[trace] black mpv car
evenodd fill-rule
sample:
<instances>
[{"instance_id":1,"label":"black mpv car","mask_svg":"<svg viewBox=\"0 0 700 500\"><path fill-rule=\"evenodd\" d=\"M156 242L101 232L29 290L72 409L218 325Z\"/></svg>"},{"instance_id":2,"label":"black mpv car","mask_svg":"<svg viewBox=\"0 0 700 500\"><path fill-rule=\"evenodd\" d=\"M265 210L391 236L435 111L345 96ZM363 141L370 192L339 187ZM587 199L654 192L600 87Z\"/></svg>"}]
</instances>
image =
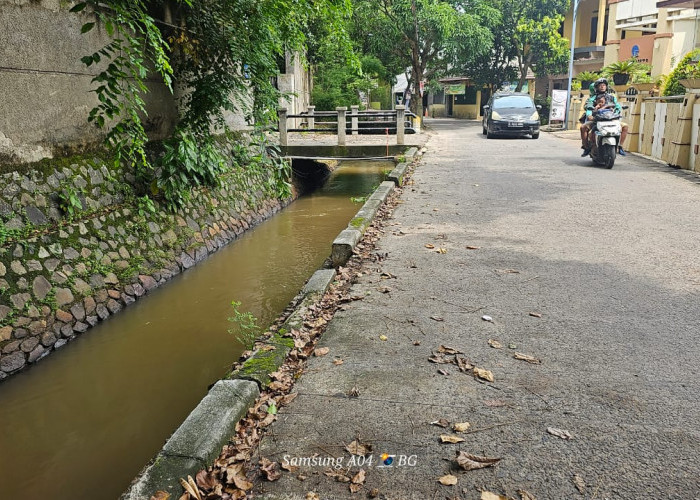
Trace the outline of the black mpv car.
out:
<instances>
[{"instance_id":1,"label":"black mpv car","mask_svg":"<svg viewBox=\"0 0 700 500\"><path fill-rule=\"evenodd\" d=\"M529 135L534 139L538 139L540 123L538 110L542 107L535 105L530 95L526 93L512 93L498 92L492 96L488 103L484 108L484 115L482 123L483 134L490 138L497 136L524 136Z\"/></svg>"}]
</instances>

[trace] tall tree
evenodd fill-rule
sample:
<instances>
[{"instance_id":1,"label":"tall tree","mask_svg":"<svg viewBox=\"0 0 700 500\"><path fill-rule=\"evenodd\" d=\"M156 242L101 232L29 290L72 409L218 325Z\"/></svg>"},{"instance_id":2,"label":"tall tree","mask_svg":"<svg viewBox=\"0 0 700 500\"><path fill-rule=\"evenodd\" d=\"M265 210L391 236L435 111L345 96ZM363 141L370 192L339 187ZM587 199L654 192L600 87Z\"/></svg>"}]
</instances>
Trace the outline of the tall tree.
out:
<instances>
[{"instance_id":1,"label":"tall tree","mask_svg":"<svg viewBox=\"0 0 700 500\"><path fill-rule=\"evenodd\" d=\"M364 39L363 49L377 56L387 68L397 73L408 70L409 84L412 89L411 110L419 116L423 113L422 100L420 96L420 83L453 64L457 53L468 54L473 57L487 52L491 46L492 34L484 25L481 15L492 12L482 0L471 0L460 2L433 0L357 0L355 4L355 36Z\"/></svg>"},{"instance_id":2,"label":"tall tree","mask_svg":"<svg viewBox=\"0 0 700 500\"><path fill-rule=\"evenodd\" d=\"M478 82L496 88L506 81L519 80L517 89L521 90L531 69L539 76L558 73L565 69L567 41L560 35L559 31L564 15L569 8L570 0L491 0L491 4L499 13L498 17L488 19L493 22L487 27L494 33L494 43L490 52L478 58L466 61L460 66Z\"/></svg>"}]
</instances>

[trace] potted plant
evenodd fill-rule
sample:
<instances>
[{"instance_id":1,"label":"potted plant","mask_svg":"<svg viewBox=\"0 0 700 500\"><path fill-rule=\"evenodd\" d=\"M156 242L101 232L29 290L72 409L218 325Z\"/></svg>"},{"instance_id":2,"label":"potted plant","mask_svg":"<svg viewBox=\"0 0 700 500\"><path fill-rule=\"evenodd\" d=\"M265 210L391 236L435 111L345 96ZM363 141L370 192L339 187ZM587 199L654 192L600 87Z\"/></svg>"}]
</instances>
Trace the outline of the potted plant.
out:
<instances>
[{"instance_id":1,"label":"potted plant","mask_svg":"<svg viewBox=\"0 0 700 500\"><path fill-rule=\"evenodd\" d=\"M590 85L592 83L600 77L600 74L596 72L585 71L578 74L575 78L580 84L580 88L585 91Z\"/></svg>"},{"instance_id":2,"label":"potted plant","mask_svg":"<svg viewBox=\"0 0 700 500\"><path fill-rule=\"evenodd\" d=\"M630 79L635 75L645 73L647 72L647 65L638 62L636 58L632 58L627 60L612 63L604 68L603 71L606 75L611 75L615 85L626 85Z\"/></svg>"}]
</instances>

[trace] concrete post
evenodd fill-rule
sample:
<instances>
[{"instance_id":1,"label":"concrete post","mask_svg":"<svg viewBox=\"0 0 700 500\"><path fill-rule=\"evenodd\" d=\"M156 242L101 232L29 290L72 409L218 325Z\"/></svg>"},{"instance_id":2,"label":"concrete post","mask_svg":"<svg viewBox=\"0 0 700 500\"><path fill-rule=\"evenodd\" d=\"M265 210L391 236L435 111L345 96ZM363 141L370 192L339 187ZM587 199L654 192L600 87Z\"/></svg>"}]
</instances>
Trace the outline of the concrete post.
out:
<instances>
[{"instance_id":1,"label":"concrete post","mask_svg":"<svg viewBox=\"0 0 700 500\"><path fill-rule=\"evenodd\" d=\"M405 129L405 105L397 105L396 108L397 140L397 145L403 145L405 141L404 139Z\"/></svg>"},{"instance_id":2,"label":"concrete post","mask_svg":"<svg viewBox=\"0 0 700 500\"><path fill-rule=\"evenodd\" d=\"M315 127L315 119L314 114L315 110L315 106L308 106L307 108L308 114L307 121L308 129L313 130Z\"/></svg>"},{"instance_id":3,"label":"concrete post","mask_svg":"<svg viewBox=\"0 0 700 500\"><path fill-rule=\"evenodd\" d=\"M287 146L288 142L287 121L287 108L280 108L278 112L279 122L280 146Z\"/></svg>"},{"instance_id":4,"label":"concrete post","mask_svg":"<svg viewBox=\"0 0 700 500\"><path fill-rule=\"evenodd\" d=\"M345 146L346 142L346 115L347 107L336 107L337 115L337 126L338 146Z\"/></svg>"},{"instance_id":5,"label":"concrete post","mask_svg":"<svg viewBox=\"0 0 700 500\"><path fill-rule=\"evenodd\" d=\"M358 105L354 105L352 106L351 107L351 131L352 135L357 135L358 133L358 119L359 107Z\"/></svg>"}]
</instances>

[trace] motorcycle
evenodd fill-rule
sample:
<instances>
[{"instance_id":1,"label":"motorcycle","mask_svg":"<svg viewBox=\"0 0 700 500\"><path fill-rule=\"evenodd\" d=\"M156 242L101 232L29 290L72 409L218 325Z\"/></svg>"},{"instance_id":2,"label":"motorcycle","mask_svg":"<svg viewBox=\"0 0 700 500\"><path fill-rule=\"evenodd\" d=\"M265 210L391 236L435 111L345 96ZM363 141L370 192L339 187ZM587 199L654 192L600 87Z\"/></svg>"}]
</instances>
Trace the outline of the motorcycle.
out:
<instances>
[{"instance_id":1,"label":"motorcycle","mask_svg":"<svg viewBox=\"0 0 700 500\"><path fill-rule=\"evenodd\" d=\"M601 165L608 169L612 169L615 161L620 141L622 131L621 118L620 114L611 109L603 109L593 114L594 125L589 134L589 143L591 146L591 151L590 155L595 164Z\"/></svg>"}]
</instances>

